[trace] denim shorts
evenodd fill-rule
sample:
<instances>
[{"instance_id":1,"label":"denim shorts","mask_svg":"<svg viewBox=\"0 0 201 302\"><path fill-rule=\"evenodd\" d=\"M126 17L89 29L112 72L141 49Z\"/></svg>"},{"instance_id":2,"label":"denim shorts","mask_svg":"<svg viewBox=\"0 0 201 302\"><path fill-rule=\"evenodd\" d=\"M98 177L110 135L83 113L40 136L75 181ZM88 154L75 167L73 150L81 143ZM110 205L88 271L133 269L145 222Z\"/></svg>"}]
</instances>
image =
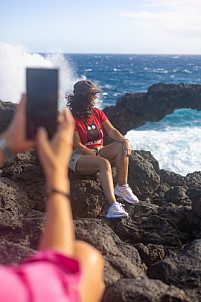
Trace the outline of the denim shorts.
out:
<instances>
[{"instance_id":1,"label":"denim shorts","mask_svg":"<svg viewBox=\"0 0 201 302\"><path fill-rule=\"evenodd\" d=\"M76 171L76 167L78 160L84 155L78 151L74 150L73 149L69 164L69 168L75 172L78 172ZM103 147L103 145L99 146L98 146L94 148L90 148L90 150L96 153L100 151Z\"/></svg>"}]
</instances>

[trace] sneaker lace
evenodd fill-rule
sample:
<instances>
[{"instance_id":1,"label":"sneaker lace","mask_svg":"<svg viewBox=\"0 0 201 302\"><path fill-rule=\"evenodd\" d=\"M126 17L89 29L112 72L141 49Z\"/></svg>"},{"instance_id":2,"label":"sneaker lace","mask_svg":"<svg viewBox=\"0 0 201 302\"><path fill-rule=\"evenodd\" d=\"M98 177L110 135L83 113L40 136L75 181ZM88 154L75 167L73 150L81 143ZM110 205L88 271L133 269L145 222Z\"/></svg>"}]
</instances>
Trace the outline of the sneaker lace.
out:
<instances>
[{"instance_id":1,"label":"sneaker lace","mask_svg":"<svg viewBox=\"0 0 201 302\"><path fill-rule=\"evenodd\" d=\"M133 193L132 190L128 184L124 186L127 190L128 191L131 193Z\"/></svg>"},{"instance_id":2,"label":"sneaker lace","mask_svg":"<svg viewBox=\"0 0 201 302\"><path fill-rule=\"evenodd\" d=\"M118 202L118 206L120 209L125 211L124 206L125 208L125 204L119 203Z\"/></svg>"},{"instance_id":3,"label":"sneaker lace","mask_svg":"<svg viewBox=\"0 0 201 302\"><path fill-rule=\"evenodd\" d=\"M129 186L129 184L126 184L121 186L124 187L128 188Z\"/></svg>"}]
</instances>

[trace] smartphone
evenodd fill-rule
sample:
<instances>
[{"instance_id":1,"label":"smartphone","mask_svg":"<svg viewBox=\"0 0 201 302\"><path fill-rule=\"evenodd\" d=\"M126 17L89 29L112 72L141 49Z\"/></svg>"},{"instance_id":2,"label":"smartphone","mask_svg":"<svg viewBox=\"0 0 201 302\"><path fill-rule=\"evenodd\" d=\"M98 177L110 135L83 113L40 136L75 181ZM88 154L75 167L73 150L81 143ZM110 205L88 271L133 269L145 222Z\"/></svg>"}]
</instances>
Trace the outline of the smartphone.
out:
<instances>
[{"instance_id":1,"label":"smartphone","mask_svg":"<svg viewBox=\"0 0 201 302\"><path fill-rule=\"evenodd\" d=\"M53 136L56 130L58 110L58 69L36 68L26 68L26 91L27 95L26 118L26 139L34 139L38 128L42 126L47 130L49 140Z\"/></svg>"}]
</instances>

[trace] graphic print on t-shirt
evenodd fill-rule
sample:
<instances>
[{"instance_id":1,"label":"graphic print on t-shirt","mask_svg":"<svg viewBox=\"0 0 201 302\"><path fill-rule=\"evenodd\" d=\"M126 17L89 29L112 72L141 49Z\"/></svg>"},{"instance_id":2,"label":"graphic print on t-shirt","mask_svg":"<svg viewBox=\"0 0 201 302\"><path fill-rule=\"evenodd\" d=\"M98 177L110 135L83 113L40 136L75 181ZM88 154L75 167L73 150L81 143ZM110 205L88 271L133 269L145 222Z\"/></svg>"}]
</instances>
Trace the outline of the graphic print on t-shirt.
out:
<instances>
[{"instance_id":1,"label":"graphic print on t-shirt","mask_svg":"<svg viewBox=\"0 0 201 302\"><path fill-rule=\"evenodd\" d=\"M103 137L102 131L99 125L98 124L98 128L97 126L94 122L93 120L91 123L92 124L89 124L85 122L85 124L87 135L87 142L89 142L94 141L99 139ZM101 137L100 135L101 133Z\"/></svg>"}]
</instances>

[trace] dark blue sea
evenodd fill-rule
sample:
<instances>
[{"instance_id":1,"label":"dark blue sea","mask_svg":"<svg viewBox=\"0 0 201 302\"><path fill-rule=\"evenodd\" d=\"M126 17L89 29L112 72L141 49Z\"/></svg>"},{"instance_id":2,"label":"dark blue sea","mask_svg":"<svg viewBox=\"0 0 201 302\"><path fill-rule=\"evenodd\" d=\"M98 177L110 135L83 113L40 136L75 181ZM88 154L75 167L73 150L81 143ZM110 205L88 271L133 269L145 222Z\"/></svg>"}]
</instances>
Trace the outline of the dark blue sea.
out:
<instances>
[{"instance_id":1,"label":"dark blue sea","mask_svg":"<svg viewBox=\"0 0 201 302\"><path fill-rule=\"evenodd\" d=\"M18 102L21 92L25 90L25 67L59 67L60 71L60 88L61 96L60 103L61 107L65 105L65 94L72 92L73 85L77 80L86 79L93 81L104 92L99 95L96 106L100 108L115 104L118 98L128 92L146 92L151 85L161 82L170 83L201 84L201 55L166 55L98 54L49 54L29 53L24 48L0 43L0 100ZM129 131L126 136L131 142L132 149L137 150L149 150L159 162L160 168L176 172L182 175L196 171L201 171L201 113L195 110L185 109L180 109L156 123L149 123L137 129Z\"/></svg>"},{"instance_id":2,"label":"dark blue sea","mask_svg":"<svg viewBox=\"0 0 201 302\"><path fill-rule=\"evenodd\" d=\"M71 65L73 69L78 77L84 77L97 83L104 91L102 97L103 103L103 107L115 104L118 97L129 92L146 92L151 85L161 82L172 83L179 83L183 82L187 84L197 83L201 83L201 56L189 56L167 55L135 55L119 54L115 55L79 54L65 54L65 57Z\"/></svg>"}]
</instances>

